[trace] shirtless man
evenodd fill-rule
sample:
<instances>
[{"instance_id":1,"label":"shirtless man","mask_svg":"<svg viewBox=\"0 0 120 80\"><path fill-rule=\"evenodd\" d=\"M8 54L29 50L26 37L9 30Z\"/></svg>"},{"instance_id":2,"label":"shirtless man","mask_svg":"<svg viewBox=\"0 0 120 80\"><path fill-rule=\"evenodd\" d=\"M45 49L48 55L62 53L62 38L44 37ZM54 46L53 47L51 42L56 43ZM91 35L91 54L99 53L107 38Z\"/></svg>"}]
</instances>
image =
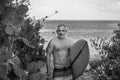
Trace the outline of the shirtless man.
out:
<instances>
[{"instance_id":1,"label":"shirtless man","mask_svg":"<svg viewBox=\"0 0 120 80\"><path fill-rule=\"evenodd\" d=\"M52 74L51 69L52 69L50 65L50 57L52 53L53 56L53 62L54 66L53 75L54 80L68 80L72 79L70 64L70 59L69 54L72 43L72 41L70 39L66 38L67 29L66 25L62 24L58 25L58 26L56 31L58 36L50 40L49 44L48 44L46 52L47 52L47 63L48 75L51 75Z\"/></svg>"}]
</instances>

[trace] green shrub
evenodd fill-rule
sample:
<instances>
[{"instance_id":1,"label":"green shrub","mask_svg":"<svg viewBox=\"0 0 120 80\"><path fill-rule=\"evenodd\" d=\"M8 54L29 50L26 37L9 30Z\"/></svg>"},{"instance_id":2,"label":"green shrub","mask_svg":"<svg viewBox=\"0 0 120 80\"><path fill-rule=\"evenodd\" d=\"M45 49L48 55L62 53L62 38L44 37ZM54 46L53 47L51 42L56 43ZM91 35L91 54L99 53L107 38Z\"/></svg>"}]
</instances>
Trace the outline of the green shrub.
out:
<instances>
[{"instance_id":1,"label":"green shrub","mask_svg":"<svg viewBox=\"0 0 120 80\"><path fill-rule=\"evenodd\" d=\"M43 62L44 62L46 58L45 55L45 51L43 45L44 47L45 39L40 35L40 31L43 26L43 25L40 20L32 19L34 18L29 18L29 16L27 13L29 9L28 7L30 3L29 4L29 0L0 0L0 80L27 80L29 75L32 75L29 73L28 66L29 64L33 63L33 62L40 66L43 66ZM40 61L44 61L42 62L40 64ZM29 68L33 66L32 64ZM39 71L38 69L39 73L40 73L40 68ZM37 67L36 67L37 69L39 68Z\"/></svg>"},{"instance_id":2,"label":"green shrub","mask_svg":"<svg viewBox=\"0 0 120 80\"><path fill-rule=\"evenodd\" d=\"M99 51L99 59L98 57L96 61L96 59L91 61L90 64L91 68L90 69L91 74L91 78L93 78L93 80L120 80L120 75L119 77L120 73L120 29L116 30L113 31L114 35L110 38L102 38L98 37L97 39L93 39L89 40L92 42L92 47L93 47L97 50Z\"/></svg>"}]
</instances>

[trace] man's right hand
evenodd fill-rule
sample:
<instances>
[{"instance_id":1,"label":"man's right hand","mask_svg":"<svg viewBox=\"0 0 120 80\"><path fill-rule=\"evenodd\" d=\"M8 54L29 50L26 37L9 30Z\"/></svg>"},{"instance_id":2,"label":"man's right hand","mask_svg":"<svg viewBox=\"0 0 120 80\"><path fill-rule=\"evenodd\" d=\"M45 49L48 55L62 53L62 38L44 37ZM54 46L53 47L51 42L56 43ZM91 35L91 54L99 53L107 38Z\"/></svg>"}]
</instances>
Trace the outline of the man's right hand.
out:
<instances>
[{"instance_id":1,"label":"man's right hand","mask_svg":"<svg viewBox=\"0 0 120 80\"><path fill-rule=\"evenodd\" d=\"M47 72L47 80L52 80L52 76L51 72Z\"/></svg>"},{"instance_id":2,"label":"man's right hand","mask_svg":"<svg viewBox=\"0 0 120 80\"><path fill-rule=\"evenodd\" d=\"M52 72L51 74L51 70L50 72L48 69L47 76L51 76Z\"/></svg>"}]
</instances>

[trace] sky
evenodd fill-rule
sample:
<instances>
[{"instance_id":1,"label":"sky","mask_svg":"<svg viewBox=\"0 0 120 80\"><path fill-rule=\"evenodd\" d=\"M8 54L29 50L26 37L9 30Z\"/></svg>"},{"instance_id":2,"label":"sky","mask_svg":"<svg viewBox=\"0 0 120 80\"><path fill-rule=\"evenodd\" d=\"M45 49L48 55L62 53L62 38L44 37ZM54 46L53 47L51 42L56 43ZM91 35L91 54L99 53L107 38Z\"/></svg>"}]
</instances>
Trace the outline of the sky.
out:
<instances>
[{"instance_id":1,"label":"sky","mask_svg":"<svg viewBox=\"0 0 120 80\"><path fill-rule=\"evenodd\" d=\"M48 16L48 19L51 20L120 20L120 0L30 0L31 5L30 8L30 16L35 16L35 18L40 19L43 17ZM59 12L55 14L55 11L57 11Z\"/></svg>"}]
</instances>

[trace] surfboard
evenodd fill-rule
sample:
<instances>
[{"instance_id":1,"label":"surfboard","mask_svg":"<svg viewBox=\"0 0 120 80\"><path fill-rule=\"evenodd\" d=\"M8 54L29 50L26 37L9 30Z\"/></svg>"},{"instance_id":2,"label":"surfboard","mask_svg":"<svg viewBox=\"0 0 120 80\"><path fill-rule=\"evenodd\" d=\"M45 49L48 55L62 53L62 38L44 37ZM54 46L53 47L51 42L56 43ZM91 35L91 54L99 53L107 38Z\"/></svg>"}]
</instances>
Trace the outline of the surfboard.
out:
<instances>
[{"instance_id":1,"label":"surfboard","mask_svg":"<svg viewBox=\"0 0 120 80\"><path fill-rule=\"evenodd\" d=\"M79 40L73 44L73 46L71 48L70 54L71 64L73 75L73 80L74 80L80 76L81 75L82 75L87 66L89 62L89 58L90 56L88 44L86 40L82 39L80 40Z\"/></svg>"}]
</instances>

